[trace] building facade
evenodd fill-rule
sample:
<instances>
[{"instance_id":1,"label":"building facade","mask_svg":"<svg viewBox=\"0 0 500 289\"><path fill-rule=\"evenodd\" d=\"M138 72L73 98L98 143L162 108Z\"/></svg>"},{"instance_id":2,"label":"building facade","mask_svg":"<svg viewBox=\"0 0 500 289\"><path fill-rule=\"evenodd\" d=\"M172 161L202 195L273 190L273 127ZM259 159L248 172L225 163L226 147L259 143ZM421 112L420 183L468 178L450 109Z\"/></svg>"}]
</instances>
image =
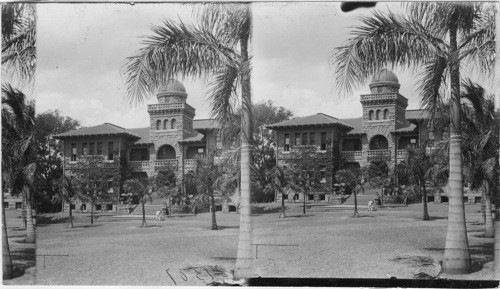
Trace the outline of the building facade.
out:
<instances>
[{"instance_id":1,"label":"building facade","mask_svg":"<svg viewBox=\"0 0 500 289\"><path fill-rule=\"evenodd\" d=\"M185 173L195 169L197 157L208 153L216 152L220 154L226 153L235 148L237 143L229 141L223 142L217 132L218 124L213 119L205 119L195 120L195 109L187 103L187 93L183 84L175 80L170 80L162 86L157 94L158 103L148 105L148 112L150 116L150 123L149 127L126 129L110 123L80 129L56 135L54 137L63 141L63 165L65 174L70 175L83 167L85 157L95 155L102 156L107 167L113 167L117 170L109 175L109 190L115 194L114 200L104 203L99 203L97 208L104 210L115 210L122 191L121 185L124 179L123 169L126 167L136 174L144 174L151 176L166 168L173 169L176 173L178 181L182 181Z\"/></svg>"}]
</instances>

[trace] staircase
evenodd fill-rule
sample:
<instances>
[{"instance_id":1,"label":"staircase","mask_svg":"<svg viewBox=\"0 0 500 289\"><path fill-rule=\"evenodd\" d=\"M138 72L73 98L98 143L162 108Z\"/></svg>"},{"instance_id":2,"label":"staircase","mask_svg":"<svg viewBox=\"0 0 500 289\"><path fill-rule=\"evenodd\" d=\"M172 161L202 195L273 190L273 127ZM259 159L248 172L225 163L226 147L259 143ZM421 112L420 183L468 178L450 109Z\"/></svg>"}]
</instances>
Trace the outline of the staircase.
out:
<instances>
[{"instance_id":1,"label":"staircase","mask_svg":"<svg viewBox=\"0 0 500 289\"><path fill-rule=\"evenodd\" d=\"M373 201L374 197L375 197L374 193L367 193L365 190L365 194L358 194L357 197L357 204L367 206L369 201ZM343 204L345 205L349 205L354 206L354 196L352 196Z\"/></svg>"}]
</instances>

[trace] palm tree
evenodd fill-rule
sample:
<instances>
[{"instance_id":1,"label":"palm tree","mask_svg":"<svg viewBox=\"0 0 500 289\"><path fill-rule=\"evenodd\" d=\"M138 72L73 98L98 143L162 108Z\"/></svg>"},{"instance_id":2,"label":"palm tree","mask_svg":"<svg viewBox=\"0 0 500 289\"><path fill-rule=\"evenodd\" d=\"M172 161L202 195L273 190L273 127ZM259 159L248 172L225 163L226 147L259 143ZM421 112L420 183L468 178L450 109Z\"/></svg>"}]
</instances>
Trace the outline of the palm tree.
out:
<instances>
[{"instance_id":1,"label":"palm tree","mask_svg":"<svg viewBox=\"0 0 500 289\"><path fill-rule=\"evenodd\" d=\"M431 172L433 165L430 155L426 153L427 143L425 142L417 149L408 149L408 156L406 160L398 165L397 170L398 170L398 174L407 178L409 182L418 186L422 194L423 214L423 220L429 220L427 201L426 179L428 179Z\"/></svg>"},{"instance_id":2,"label":"palm tree","mask_svg":"<svg viewBox=\"0 0 500 289\"><path fill-rule=\"evenodd\" d=\"M284 197L286 188L290 187L289 180L287 173L285 168L281 166L275 166L274 168L267 172L267 185L265 189L267 191L281 193L281 203L282 209L279 218L286 218Z\"/></svg>"},{"instance_id":3,"label":"palm tree","mask_svg":"<svg viewBox=\"0 0 500 289\"><path fill-rule=\"evenodd\" d=\"M486 230L485 237L494 237L494 226L491 211L491 204L492 192L498 189L497 178L498 180L498 164L497 160L498 156L498 134L499 128L495 113L494 97L487 95L484 88L467 80L463 86L462 97L464 101L462 108L464 116L462 122L463 129L464 155L464 160L468 168L468 174L470 183L472 188L482 188L483 194L485 201L485 224Z\"/></svg>"},{"instance_id":4,"label":"palm tree","mask_svg":"<svg viewBox=\"0 0 500 289\"><path fill-rule=\"evenodd\" d=\"M351 190L352 194L354 198L354 211L353 218L358 218L359 216L357 204L357 194L362 191L364 191L363 182L364 184L364 174L362 170L358 169L341 169L335 174L335 178L340 182L345 183Z\"/></svg>"},{"instance_id":5,"label":"palm tree","mask_svg":"<svg viewBox=\"0 0 500 289\"><path fill-rule=\"evenodd\" d=\"M471 273L471 264L465 222L465 213L463 201L460 117L460 67L463 62L475 64L474 68L481 72L491 72L494 64L495 42L495 6L490 4L474 3L405 3L406 15L396 15L391 12L385 13L376 12L370 17L361 18L362 24L355 29L346 45L335 49L331 61L335 68L335 80L338 87L351 91L354 84L365 81L377 71L388 65L417 68L424 67L421 73L420 88L423 96L422 103L431 113L431 118L437 117L434 109L442 96L444 83L450 85L447 91L449 95L452 120L450 127L450 174L449 183L451 190L449 202L449 211L448 228L444 256L443 268L446 273L455 274Z\"/></svg>"},{"instance_id":6,"label":"palm tree","mask_svg":"<svg viewBox=\"0 0 500 289\"><path fill-rule=\"evenodd\" d=\"M75 199L77 196L77 189L76 191L75 185L70 177L63 175L59 181L60 190L58 191L60 192L58 197L64 202L67 202L69 205L69 210L68 223L67 228L74 228L72 211L72 204L74 203Z\"/></svg>"},{"instance_id":7,"label":"palm tree","mask_svg":"<svg viewBox=\"0 0 500 289\"><path fill-rule=\"evenodd\" d=\"M251 99L249 42L251 38L251 18L250 3L243 4L216 4L204 5L197 15L198 24L188 25L180 21L176 23L166 20L163 24L151 27L153 34L147 37L143 43L145 45L135 55L128 58L124 70L126 77L127 93L130 103L142 103L164 82L175 76L211 78L208 95L212 105L212 113L223 127L233 119L235 98L241 88L241 200L240 233L235 274L235 278L247 278L252 276L252 234L252 229L250 205L250 170L252 147Z\"/></svg>"},{"instance_id":8,"label":"palm tree","mask_svg":"<svg viewBox=\"0 0 500 289\"><path fill-rule=\"evenodd\" d=\"M147 177L141 177L139 178L135 178L129 179L124 182L124 189L126 193L130 196L134 196L138 198L141 204L142 208L142 223L140 227L147 227L146 219L145 214L145 205L147 201L152 199L152 195L154 190L153 187L154 182L150 181Z\"/></svg>"}]
</instances>

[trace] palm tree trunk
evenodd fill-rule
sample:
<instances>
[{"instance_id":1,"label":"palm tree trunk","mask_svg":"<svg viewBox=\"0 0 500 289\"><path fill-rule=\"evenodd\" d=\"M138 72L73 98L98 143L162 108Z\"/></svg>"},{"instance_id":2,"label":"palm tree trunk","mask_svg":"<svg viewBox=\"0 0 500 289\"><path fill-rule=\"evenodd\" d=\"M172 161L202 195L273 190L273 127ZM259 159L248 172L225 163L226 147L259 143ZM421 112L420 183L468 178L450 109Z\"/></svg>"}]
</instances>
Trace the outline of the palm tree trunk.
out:
<instances>
[{"instance_id":1,"label":"palm tree trunk","mask_svg":"<svg viewBox=\"0 0 500 289\"><path fill-rule=\"evenodd\" d=\"M308 192L306 192L308 191L304 192L303 199L303 214L306 214L306 196L308 196Z\"/></svg>"},{"instance_id":2,"label":"palm tree trunk","mask_svg":"<svg viewBox=\"0 0 500 289\"><path fill-rule=\"evenodd\" d=\"M445 247L443 266L444 272L450 274L467 274L471 272L471 262L467 235L464 204L463 199L462 162L462 156L461 135L460 126L461 122L460 111L460 73L458 64L450 64L449 68L450 74L451 97L450 98L451 117L449 147L449 161L450 165L449 174L449 183L450 191L449 202L448 225ZM451 25L449 32L450 44L450 56L457 57L457 17L452 16ZM452 58L450 62L456 62Z\"/></svg>"},{"instance_id":3,"label":"palm tree trunk","mask_svg":"<svg viewBox=\"0 0 500 289\"><path fill-rule=\"evenodd\" d=\"M211 200L211 204L212 210L211 209L212 219L212 230L218 230L218 227L216 221L216 212L214 196L214 192L210 189L209 188L209 192Z\"/></svg>"},{"instance_id":4,"label":"palm tree trunk","mask_svg":"<svg viewBox=\"0 0 500 289\"><path fill-rule=\"evenodd\" d=\"M494 226L491 211L491 201L490 196L489 183L487 180L483 180L483 189L485 192L485 209L486 213L485 226L485 237L488 238L493 238L494 236Z\"/></svg>"},{"instance_id":5,"label":"palm tree trunk","mask_svg":"<svg viewBox=\"0 0 500 289\"><path fill-rule=\"evenodd\" d=\"M357 205L357 192L356 187L353 192L354 198L354 214L353 216L354 218L358 218L359 216Z\"/></svg>"},{"instance_id":6,"label":"palm tree trunk","mask_svg":"<svg viewBox=\"0 0 500 289\"><path fill-rule=\"evenodd\" d=\"M495 241L494 244L494 266L493 279L498 280L500 279L500 208L499 203L497 198L496 203L497 203L495 215L494 226Z\"/></svg>"},{"instance_id":7,"label":"palm tree trunk","mask_svg":"<svg viewBox=\"0 0 500 289\"><path fill-rule=\"evenodd\" d=\"M26 201L26 197L24 189L21 195L22 197L22 227L20 228L26 229L27 227L27 212Z\"/></svg>"},{"instance_id":8,"label":"palm tree trunk","mask_svg":"<svg viewBox=\"0 0 500 289\"><path fill-rule=\"evenodd\" d=\"M2 215L2 249L3 257L2 255L3 271L3 278L4 280L8 279L12 279L12 262L8 240L7 231L6 216L5 212L4 199L4 194L2 191L1 195Z\"/></svg>"},{"instance_id":9,"label":"palm tree trunk","mask_svg":"<svg viewBox=\"0 0 500 289\"><path fill-rule=\"evenodd\" d=\"M145 213L145 201L143 200L141 200L142 208L142 222L141 227L147 227Z\"/></svg>"},{"instance_id":10,"label":"palm tree trunk","mask_svg":"<svg viewBox=\"0 0 500 289\"><path fill-rule=\"evenodd\" d=\"M423 194L422 193L423 211L423 220L428 220L431 218L429 218L427 202L427 192L425 186L425 180L423 179L420 180L420 184Z\"/></svg>"},{"instance_id":11,"label":"palm tree trunk","mask_svg":"<svg viewBox=\"0 0 500 289\"><path fill-rule=\"evenodd\" d=\"M286 218L285 209L284 195L284 191L283 193L282 191L281 196L282 210L280 215L279 218Z\"/></svg>"},{"instance_id":12,"label":"palm tree trunk","mask_svg":"<svg viewBox=\"0 0 500 289\"><path fill-rule=\"evenodd\" d=\"M252 143L252 128L251 109L252 105L251 96L250 70L246 73L243 73L241 81L242 103L242 113L241 117L242 121L241 146L241 187L240 230L238 244L236 266L234 277L236 279L252 277L253 250L251 245L253 241L252 234L252 230L251 209L250 205L251 197L251 167ZM240 36L240 49L243 62L249 62L248 49L248 45L251 27L251 18L250 3L241 5L246 5L248 16L242 29L245 33Z\"/></svg>"},{"instance_id":13,"label":"palm tree trunk","mask_svg":"<svg viewBox=\"0 0 500 289\"><path fill-rule=\"evenodd\" d=\"M27 221L26 228L26 243L35 243L36 240L35 231L32 214L30 196L30 190L27 186L25 190L26 192L26 209L27 213L26 220Z\"/></svg>"},{"instance_id":14,"label":"palm tree trunk","mask_svg":"<svg viewBox=\"0 0 500 289\"><path fill-rule=\"evenodd\" d=\"M74 228L73 219L72 213L71 202L69 202L69 216L67 228Z\"/></svg>"},{"instance_id":15,"label":"palm tree trunk","mask_svg":"<svg viewBox=\"0 0 500 289\"><path fill-rule=\"evenodd\" d=\"M485 192L484 188L480 191L482 191L481 196L481 207L482 223L486 223L486 200Z\"/></svg>"}]
</instances>

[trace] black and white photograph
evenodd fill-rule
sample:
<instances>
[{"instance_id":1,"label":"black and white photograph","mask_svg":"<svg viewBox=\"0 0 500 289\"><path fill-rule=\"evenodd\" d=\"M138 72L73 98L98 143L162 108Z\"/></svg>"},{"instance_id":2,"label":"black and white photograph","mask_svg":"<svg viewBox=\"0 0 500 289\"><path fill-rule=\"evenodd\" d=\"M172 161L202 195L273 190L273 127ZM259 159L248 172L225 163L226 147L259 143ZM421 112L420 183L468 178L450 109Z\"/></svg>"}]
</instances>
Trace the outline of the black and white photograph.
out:
<instances>
[{"instance_id":1,"label":"black and white photograph","mask_svg":"<svg viewBox=\"0 0 500 289\"><path fill-rule=\"evenodd\" d=\"M3 285L128 286L289 286L370 287L499 287L500 274L500 109L500 71L497 61L498 2L185 2L138 2L3 2L2 7L2 245Z\"/></svg>"}]
</instances>

